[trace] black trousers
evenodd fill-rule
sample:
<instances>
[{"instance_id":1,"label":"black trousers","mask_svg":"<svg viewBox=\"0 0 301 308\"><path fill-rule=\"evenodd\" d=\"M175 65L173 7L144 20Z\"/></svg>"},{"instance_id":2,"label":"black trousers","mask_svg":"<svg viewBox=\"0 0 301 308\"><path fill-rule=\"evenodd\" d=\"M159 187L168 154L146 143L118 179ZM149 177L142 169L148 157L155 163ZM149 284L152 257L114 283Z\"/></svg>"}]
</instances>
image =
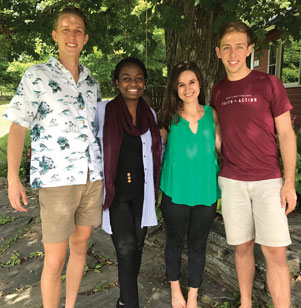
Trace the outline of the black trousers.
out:
<instances>
[{"instance_id":1,"label":"black trousers","mask_svg":"<svg viewBox=\"0 0 301 308\"><path fill-rule=\"evenodd\" d=\"M112 231L112 239L116 251L118 264L118 274L120 289L120 300L125 304L124 308L139 308L138 289L137 279L140 268L143 248L147 229L146 227L141 228L142 211L143 205L144 194L142 189L142 192L129 194L126 198L123 194L122 198L117 196L116 196L110 208L110 219Z\"/></svg>"},{"instance_id":2,"label":"black trousers","mask_svg":"<svg viewBox=\"0 0 301 308\"><path fill-rule=\"evenodd\" d=\"M188 287L198 288L202 282L204 269L206 260L206 250L207 240L211 226L216 215L216 203L210 206L199 205L195 206L189 206L172 203L171 198L167 196L163 193L161 204L162 215L164 220L166 232L166 236L165 259L167 279L170 281L176 281L180 279L181 273L181 264L182 252L185 240L187 237L188 255Z\"/></svg>"}]
</instances>

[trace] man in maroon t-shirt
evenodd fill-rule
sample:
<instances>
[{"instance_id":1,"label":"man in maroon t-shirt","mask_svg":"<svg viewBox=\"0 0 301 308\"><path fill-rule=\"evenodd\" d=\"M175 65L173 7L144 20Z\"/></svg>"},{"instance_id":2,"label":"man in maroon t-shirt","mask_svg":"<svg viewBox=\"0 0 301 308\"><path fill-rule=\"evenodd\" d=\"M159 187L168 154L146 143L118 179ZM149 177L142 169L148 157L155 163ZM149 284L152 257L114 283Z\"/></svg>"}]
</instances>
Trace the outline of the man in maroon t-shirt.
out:
<instances>
[{"instance_id":1,"label":"man in maroon t-shirt","mask_svg":"<svg viewBox=\"0 0 301 308\"><path fill-rule=\"evenodd\" d=\"M296 138L292 128L290 111L292 107L288 99L285 88L277 77L256 71L252 71L247 67L246 60L252 50L252 32L243 22L230 22L219 31L219 45L216 49L217 56L222 60L227 74L227 78L216 84L212 92L212 104L216 109L219 115L223 139L222 148L222 164L219 179L219 184L222 191L222 209L228 243L235 246L235 261L241 296L241 308L252 308L252 288L255 270L254 250L254 242L260 244L267 263L267 281L273 304L275 308L290 308L290 276L286 256L286 247L291 243L286 215L295 209L296 203L296 194L294 185L296 161ZM284 183L278 157L277 136L279 141L285 176Z\"/></svg>"}]
</instances>

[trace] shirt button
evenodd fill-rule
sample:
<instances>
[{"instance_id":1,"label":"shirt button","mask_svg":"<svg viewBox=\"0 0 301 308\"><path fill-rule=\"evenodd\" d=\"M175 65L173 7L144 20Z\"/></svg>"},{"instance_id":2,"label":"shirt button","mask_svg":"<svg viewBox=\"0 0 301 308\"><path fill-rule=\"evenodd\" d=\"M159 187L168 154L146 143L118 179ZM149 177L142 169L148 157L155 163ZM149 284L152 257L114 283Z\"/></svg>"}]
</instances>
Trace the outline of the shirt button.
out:
<instances>
[{"instance_id":1,"label":"shirt button","mask_svg":"<svg viewBox=\"0 0 301 308\"><path fill-rule=\"evenodd\" d=\"M83 107L81 105L80 109L83 110Z\"/></svg>"},{"instance_id":2,"label":"shirt button","mask_svg":"<svg viewBox=\"0 0 301 308\"><path fill-rule=\"evenodd\" d=\"M85 121L82 121L82 124L85 124Z\"/></svg>"},{"instance_id":3,"label":"shirt button","mask_svg":"<svg viewBox=\"0 0 301 308\"><path fill-rule=\"evenodd\" d=\"M70 81L71 80L74 78L70 77Z\"/></svg>"}]
</instances>

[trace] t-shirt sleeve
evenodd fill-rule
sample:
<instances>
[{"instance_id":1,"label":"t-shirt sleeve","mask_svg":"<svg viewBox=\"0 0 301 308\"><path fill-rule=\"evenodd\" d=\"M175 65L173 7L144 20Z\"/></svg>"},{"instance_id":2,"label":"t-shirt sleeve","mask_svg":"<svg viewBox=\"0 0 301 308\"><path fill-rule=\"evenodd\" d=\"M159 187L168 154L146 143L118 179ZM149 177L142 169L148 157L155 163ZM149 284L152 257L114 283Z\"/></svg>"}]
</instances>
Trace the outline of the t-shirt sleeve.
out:
<instances>
[{"instance_id":1,"label":"t-shirt sleeve","mask_svg":"<svg viewBox=\"0 0 301 308\"><path fill-rule=\"evenodd\" d=\"M39 96L42 94L40 86L42 81L41 81L30 67L24 74L9 105L3 116L12 122L24 127L29 128L33 119L37 114L40 103Z\"/></svg>"},{"instance_id":2,"label":"t-shirt sleeve","mask_svg":"<svg viewBox=\"0 0 301 308\"><path fill-rule=\"evenodd\" d=\"M286 90L283 85L283 84L280 79L273 75L269 75L269 78L272 84L272 92L271 107L272 113L274 118L292 109L293 108L288 98L288 96Z\"/></svg>"}]
</instances>

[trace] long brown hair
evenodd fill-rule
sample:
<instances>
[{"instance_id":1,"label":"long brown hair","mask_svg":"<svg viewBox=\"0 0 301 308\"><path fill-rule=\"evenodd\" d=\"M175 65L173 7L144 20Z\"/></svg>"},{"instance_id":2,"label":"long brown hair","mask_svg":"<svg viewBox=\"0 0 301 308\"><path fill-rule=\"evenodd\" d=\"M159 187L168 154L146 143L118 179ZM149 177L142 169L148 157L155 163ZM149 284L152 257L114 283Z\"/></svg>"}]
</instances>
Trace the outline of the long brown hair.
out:
<instances>
[{"instance_id":1,"label":"long brown hair","mask_svg":"<svg viewBox=\"0 0 301 308\"><path fill-rule=\"evenodd\" d=\"M205 97L203 87L203 81L200 70L196 64L192 62L188 61L184 61L175 65L171 71L169 75L165 97L163 104L162 109L158 116L158 124L159 128L165 128L168 132L170 127L171 122L177 123L179 120L179 112L183 107L183 101L179 98L178 93L178 79L181 73L188 70L194 72L199 82L200 86L200 93L198 97L199 104L204 105Z\"/></svg>"}]
</instances>

